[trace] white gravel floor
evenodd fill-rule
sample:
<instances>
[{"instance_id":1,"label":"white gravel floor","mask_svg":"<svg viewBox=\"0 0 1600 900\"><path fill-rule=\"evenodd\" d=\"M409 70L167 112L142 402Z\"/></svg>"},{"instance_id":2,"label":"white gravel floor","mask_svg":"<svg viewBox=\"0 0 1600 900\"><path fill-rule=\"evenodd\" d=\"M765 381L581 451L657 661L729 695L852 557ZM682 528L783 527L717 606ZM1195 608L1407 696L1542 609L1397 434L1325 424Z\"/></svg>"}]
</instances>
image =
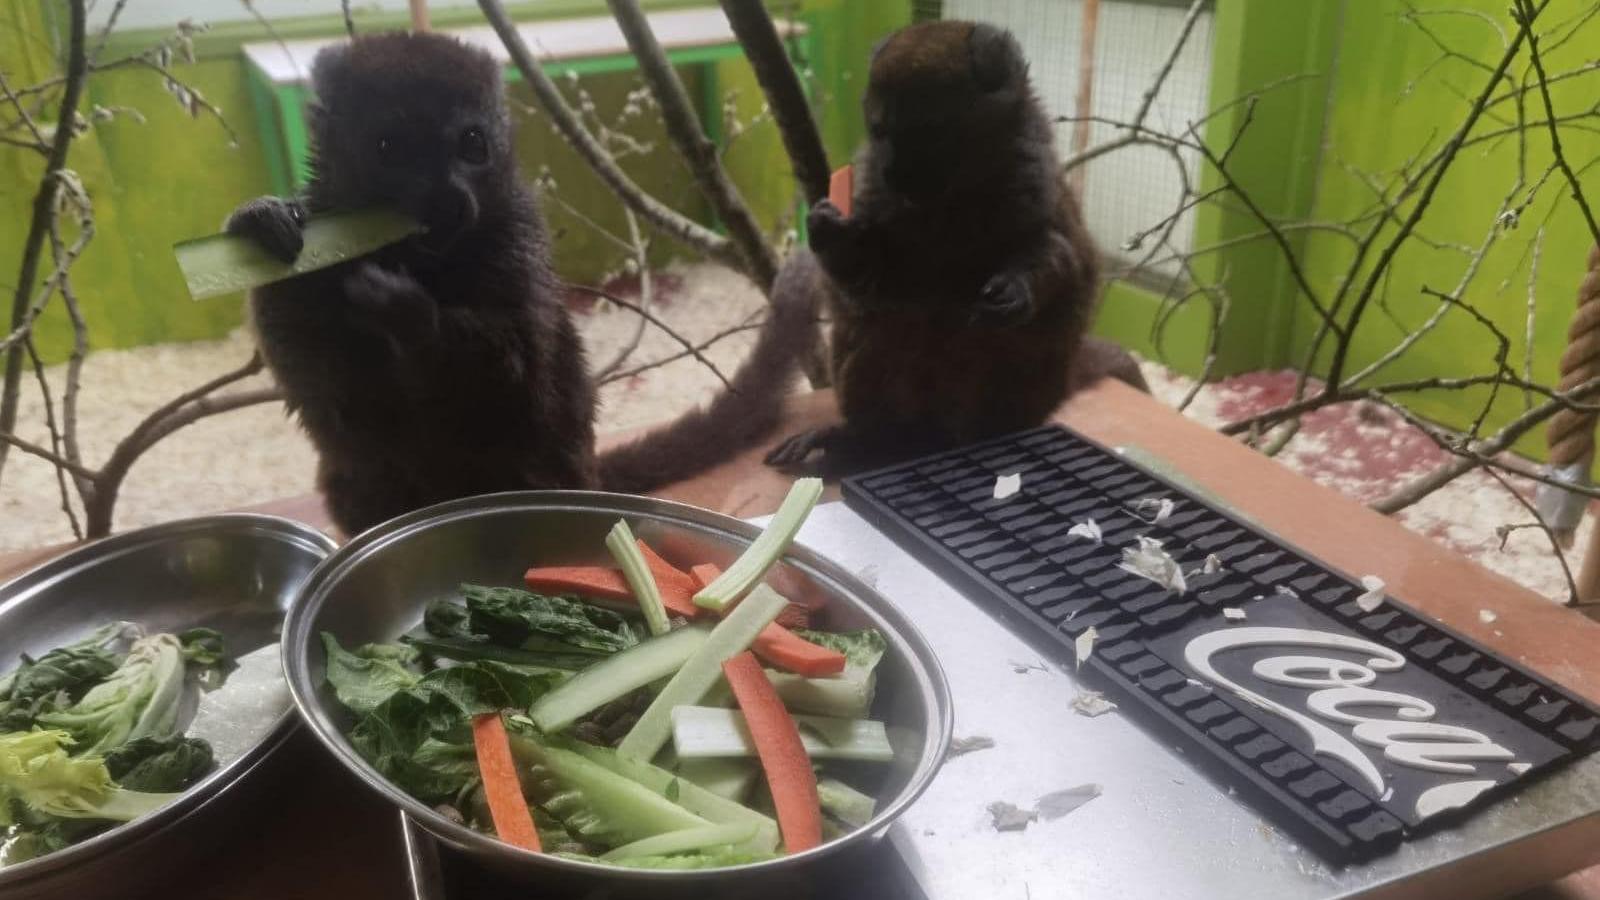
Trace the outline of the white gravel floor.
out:
<instances>
[{"instance_id":1,"label":"white gravel floor","mask_svg":"<svg viewBox=\"0 0 1600 900\"><path fill-rule=\"evenodd\" d=\"M161 443L136 465L123 488L115 519L118 530L309 492L313 486L314 454L303 435L275 404L245 409L202 421ZM96 465L145 414L176 394L240 364L251 352L251 336L242 329L225 340L94 353L85 367L80 417L85 458ZM1487 478L1467 476L1402 514L1401 521L1552 599L1565 597L1565 581L1540 532L1516 531L1502 551L1494 529L1502 523L1528 520L1521 507ZM717 266L698 264L672 267L661 273L658 313L689 339L702 339L758 314L763 299L743 277ZM693 359L683 359L603 389L600 431L619 430L666 419L709 398L719 383ZM14 451L0 481L0 552L71 539L51 466ZM593 366L604 366L633 335L637 317L603 304L580 318ZM1338 490L1362 498L1363 484L1309 463L1323 450L1315 439L1301 438L1281 458ZM1172 405L1187 392L1189 380L1146 362L1146 374L1157 397ZM682 349L670 336L648 328L629 365L672 355ZM24 438L47 444L36 387L29 381L21 417ZM753 336L746 332L721 341L707 355L727 372L747 353ZM1207 388L1186 413L1207 425L1221 422L1215 393ZM59 387L65 373L56 366L47 375Z\"/></svg>"}]
</instances>

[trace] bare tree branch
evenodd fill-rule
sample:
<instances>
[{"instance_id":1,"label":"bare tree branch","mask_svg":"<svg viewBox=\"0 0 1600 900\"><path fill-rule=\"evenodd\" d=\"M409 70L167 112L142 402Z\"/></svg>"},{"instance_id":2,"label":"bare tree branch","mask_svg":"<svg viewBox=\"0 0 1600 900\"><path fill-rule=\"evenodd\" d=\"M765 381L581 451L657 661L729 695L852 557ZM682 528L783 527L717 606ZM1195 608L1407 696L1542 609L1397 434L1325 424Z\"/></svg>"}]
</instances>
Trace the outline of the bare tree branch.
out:
<instances>
[{"instance_id":1,"label":"bare tree branch","mask_svg":"<svg viewBox=\"0 0 1600 900\"><path fill-rule=\"evenodd\" d=\"M764 93L793 167L795 177L809 206L828 196L831 171L823 144L804 89L763 0L720 0L723 9Z\"/></svg>"},{"instance_id":2,"label":"bare tree branch","mask_svg":"<svg viewBox=\"0 0 1600 900\"><path fill-rule=\"evenodd\" d=\"M87 65L85 52L86 0L68 0L70 19L65 89L58 108L57 127L33 203L31 218L24 243L11 307L10 330L19 330L28 314L29 302L47 232L55 212L56 195L60 189L59 174L64 167L74 132L71 126L80 102ZM13 346L7 352L0 395L0 433L9 434L15 430L20 400L19 393L24 357L23 347ZM8 447L0 444L0 475L2 475Z\"/></svg>"},{"instance_id":3,"label":"bare tree branch","mask_svg":"<svg viewBox=\"0 0 1600 900\"><path fill-rule=\"evenodd\" d=\"M633 181L581 123L556 86L535 59L499 0L478 0L481 9L506 47L513 61L557 129L579 155L611 190L637 214L668 235L708 256L727 262L738 263L739 257L730 240L678 213L648 194Z\"/></svg>"}]
</instances>

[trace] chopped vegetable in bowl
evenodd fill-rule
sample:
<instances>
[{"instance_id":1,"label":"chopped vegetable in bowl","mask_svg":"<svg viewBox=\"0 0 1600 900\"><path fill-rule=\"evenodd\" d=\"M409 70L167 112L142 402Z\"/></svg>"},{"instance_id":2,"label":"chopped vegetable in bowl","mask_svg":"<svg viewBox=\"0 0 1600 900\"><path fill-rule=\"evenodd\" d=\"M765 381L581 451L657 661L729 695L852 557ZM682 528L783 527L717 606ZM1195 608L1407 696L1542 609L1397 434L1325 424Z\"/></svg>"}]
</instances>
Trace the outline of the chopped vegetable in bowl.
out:
<instances>
[{"instance_id":1,"label":"chopped vegetable in bowl","mask_svg":"<svg viewBox=\"0 0 1600 900\"><path fill-rule=\"evenodd\" d=\"M36 658L23 657L20 667L0 677L0 867L19 864L70 846L163 807L215 769L214 749L206 739L184 735L198 705L199 691L219 688L230 663L220 634L210 629L194 629L178 634L146 634L135 624L119 622L106 625L74 643L54 649Z\"/></svg>"},{"instance_id":2,"label":"chopped vegetable in bowl","mask_svg":"<svg viewBox=\"0 0 1600 900\"><path fill-rule=\"evenodd\" d=\"M604 542L619 567L549 566L528 570L524 589L462 585L458 597L431 603L420 626L393 643L348 648L324 633L327 679L335 697L351 714L347 735L355 751L394 785L453 820L527 850L609 865L663 869L710 869L756 862L806 850L865 825L875 814L876 801L867 786L894 756L883 723L870 719L877 666L888 644L877 630L812 631L805 612L764 581L816 500L818 485L801 482L766 533L724 572L695 560L666 561L620 522Z\"/></svg>"}]
</instances>

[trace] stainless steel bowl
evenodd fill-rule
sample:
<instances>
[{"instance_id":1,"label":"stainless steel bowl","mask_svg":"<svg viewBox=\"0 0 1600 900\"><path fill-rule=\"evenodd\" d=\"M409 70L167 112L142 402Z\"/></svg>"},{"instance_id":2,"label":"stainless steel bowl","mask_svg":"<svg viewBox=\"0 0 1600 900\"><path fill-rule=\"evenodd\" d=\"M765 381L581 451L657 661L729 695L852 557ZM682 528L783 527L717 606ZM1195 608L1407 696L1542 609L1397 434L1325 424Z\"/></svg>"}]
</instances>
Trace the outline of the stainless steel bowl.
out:
<instances>
[{"instance_id":1,"label":"stainless steel bowl","mask_svg":"<svg viewBox=\"0 0 1600 900\"><path fill-rule=\"evenodd\" d=\"M951 703L945 677L929 646L904 614L844 569L797 545L771 575L784 591L820 603L819 628L877 627L885 634L890 648L878 671L878 697L873 714L888 723L897 758L884 774L878 814L866 827L845 838L799 854L756 864L706 871L650 871L623 869L522 851L454 823L388 782L353 749L344 735L351 721L324 682L325 658L318 635L326 630L346 644L393 640L419 622L429 601L457 595L461 582L514 586L528 567L541 564L611 564L603 544L606 533L619 518L626 518L637 535L668 556L727 564L760 532L748 523L685 505L639 497L583 492L519 492L449 502L396 519L359 536L317 567L288 613L282 647L290 689L303 716L316 736L364 781L449 846L503 872L536 883L558 897L561 889L593 890L600 884L608 898L636 891L657 898L678 888L690 892L737 883L741 895L752 896L763 879L789 880L817 861L881 836L897 816L926 788L946 756L952 724Z\"/></svg>"},{"instance_id":2,"label":"stainless steel bowl","mask_svg":"<svg viewBox=\"0 0 1600 900\"><path fill-rule=\"evenodd\" d=\"M261 515L229 514L173 522L104 539L59 557L0 586L0 669L10 669L21 653L41 654L109 621L132 620L152 631L172 631L207 625L223 633L230 651L238 656L276 642L284 614L297 588L336 545L327 535L290 520ZM0 869L0 896L10 899L103 896L107 884L118 884L119 895L134 896L145 876L160 877L229 818L224 812L248 775L260 769L296 726L293 709L286 709L254 747L211 774L175 802L150 815L53 854Z\"/></svg>"}]
</instances>

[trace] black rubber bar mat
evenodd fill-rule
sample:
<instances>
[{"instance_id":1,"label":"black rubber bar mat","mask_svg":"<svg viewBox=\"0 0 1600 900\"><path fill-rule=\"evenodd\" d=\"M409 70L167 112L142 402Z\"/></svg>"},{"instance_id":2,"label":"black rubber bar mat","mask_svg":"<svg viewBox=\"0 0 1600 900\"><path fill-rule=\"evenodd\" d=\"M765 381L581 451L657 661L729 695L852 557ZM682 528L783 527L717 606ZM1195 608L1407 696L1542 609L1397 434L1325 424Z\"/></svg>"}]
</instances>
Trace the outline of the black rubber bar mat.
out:
<instances>
[{"instance_id":1,"label":"black rubber bar mat","mask_svg":"<svg viewBox=\"0 0 1600 900\"><path fill-rule=\"evenodd\" d=\"M1363 584L1086 438L1058 426L1049 426L844 480L846 504L991 614L1053 658L1070 664L1076 639L1092 626L1097 636L1087 668L1129 715L1188 744L1187 755L1264 812L1271 820L1332 861L1348 861L1387 851L1405 839L1459 818L1541 772L1594 750L1600 717L1590 705L1388 596L1375 607ZM1154 539L1185 576L1182 591L1121 567L1125 549L1150 549L1140 538ZM1018 492L996 500L997 478L1019 475Z\"/></svg>"}]
</instances>

